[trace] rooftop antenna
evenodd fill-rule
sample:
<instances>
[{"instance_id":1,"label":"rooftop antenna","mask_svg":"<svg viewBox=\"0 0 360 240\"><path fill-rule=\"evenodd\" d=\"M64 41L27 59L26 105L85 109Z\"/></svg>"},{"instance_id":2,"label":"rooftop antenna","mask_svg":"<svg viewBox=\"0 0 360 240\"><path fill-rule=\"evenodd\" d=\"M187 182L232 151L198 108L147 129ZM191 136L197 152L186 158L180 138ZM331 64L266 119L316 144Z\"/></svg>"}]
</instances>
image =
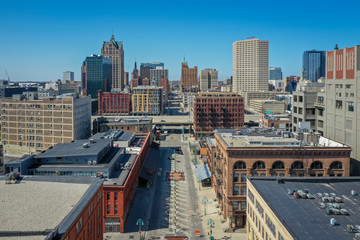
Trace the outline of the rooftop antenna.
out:
<instances>
[{"instance_id":1,"label":"rooftop antenna","mask_svg":"<svg viewBox=\"0 0 360 240\"><path fill-rule=\"evenodd\" d=\"M8 82L10 82L10 78L7 71L5 69L5 80L7 77Z\"/></svg>"},{"instance_id":2,"label":"rooftop antenna","mask_svg":"<svg viewBox=\"0 0 360 240\"><path fill-rule=\"evenodd\" d=\"M338 46L339 45L335 44L335 48L333 49L338 50Z\"/></svg>"}]
</instances>

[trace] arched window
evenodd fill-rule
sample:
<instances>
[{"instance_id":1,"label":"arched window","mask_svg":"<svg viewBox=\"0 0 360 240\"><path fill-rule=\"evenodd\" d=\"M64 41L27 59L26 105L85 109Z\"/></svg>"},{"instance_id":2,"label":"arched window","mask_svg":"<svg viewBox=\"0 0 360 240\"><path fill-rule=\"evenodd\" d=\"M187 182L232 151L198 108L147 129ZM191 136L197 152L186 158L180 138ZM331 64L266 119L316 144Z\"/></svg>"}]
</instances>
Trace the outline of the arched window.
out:
<instances>
[{"instance_id":1,"label":"arched window","mask_svg":"<svg viewBox=\"0 0 360 240\"><path fill-rule=\"evenodd\" d=\"M294 169L303 169L304 167L302 162L300 161L296 161L292 164L291 168Z\"/></svg>"},{"instance_id":2,"label":"arched window","mask_svg":"<svg viewBox=\"0 0 360 240\"><path fill-rule=\"evenodd\" d=\"M338 161L334 161L336 162L332 162L330 166L330 169L342 169L343 167L342 168L342 163Z\"/></svg>"},{"instance_id":3,"label":"arched window","mask_svg":"<svg viewBox=\"0 0 360 240\"><path fill-rule=\"evenodd\" d=\"M276 161L272 166L273 169L284 169L285 167L283 162L281 161Z\"/></svg>"},{"instance_id":4,"label":"arched window","mask_svg":"<svg viewBox=\"0 0 360 240\"><path fill-rule=\"evenodd\" d=\"M311 169L323 169L323 165L322 162L318 161L316 161L311 164Z\"/></svg>"},{"instance_id":5,"label":"arched window","mask_svg":"<svg viewBox=\"0 0 360 240\"><path fill-rule=\"evenodd\" d=\"M253 169L265 169L265 163L262 161L258 161L253 164Z\"/></svg>"},{"instance_id":6,"label":"arched window","mask_svg":"<svg viewBox=\"0 0 360 240\"><path fill-rule=\"evenodd\" d=\"M246 165L245 162L241 161L237 161L234 165L234 170L239 169L246 169Z\"/></svg>"}]
</instances>

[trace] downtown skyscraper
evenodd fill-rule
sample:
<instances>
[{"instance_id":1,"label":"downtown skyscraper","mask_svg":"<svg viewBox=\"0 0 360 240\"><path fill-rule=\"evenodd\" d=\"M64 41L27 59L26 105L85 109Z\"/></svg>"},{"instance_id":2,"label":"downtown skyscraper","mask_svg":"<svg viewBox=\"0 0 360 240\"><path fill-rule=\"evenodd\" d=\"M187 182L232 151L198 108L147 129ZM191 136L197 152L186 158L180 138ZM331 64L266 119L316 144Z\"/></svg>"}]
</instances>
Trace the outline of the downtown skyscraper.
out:
<instances>
[{"instance_id":1,"label":"downtown skyscraper","mask_svg":"<svg viewBox=\"0 0 360 240\"><path fill-rule=\"evenodd\" d=\"M125 83L124 61L124 57L123 42L121 41L119 42L115 41L114 35L113 34L109 42L104 41L101 50L101 55L111 60L112 60L112 89L120 91L124 89Z\"/></svg>"},{"instance_id":2,"label":"downtown skyscraper","mask_svg":"<svg viewBox=\"0 0 360 240\"><path fill-rule=\"evenodd\" d=\"M306 79L312 81L310 82L315 82L322 77L325 77L325 69L326 63L325 65L326 52L324 51L320 51L313 50L309 51L305 51L303 54L303 64L302 75L303 79Z\"/></svg>"},{"instance_id":3,"label":"downtown skyscraper","mask_svg":"<svg viewBox=\"0 0 360 240\"><path fill-rule=\"evenodd\" d=\"M241 41L237 41L233 43L233 91L238 93L245 92L250 92L267 91L268 89L269 70L268 66L269 58L269 41L261 41L258 39L248 39Z\"/></svg>"}]
</instances>

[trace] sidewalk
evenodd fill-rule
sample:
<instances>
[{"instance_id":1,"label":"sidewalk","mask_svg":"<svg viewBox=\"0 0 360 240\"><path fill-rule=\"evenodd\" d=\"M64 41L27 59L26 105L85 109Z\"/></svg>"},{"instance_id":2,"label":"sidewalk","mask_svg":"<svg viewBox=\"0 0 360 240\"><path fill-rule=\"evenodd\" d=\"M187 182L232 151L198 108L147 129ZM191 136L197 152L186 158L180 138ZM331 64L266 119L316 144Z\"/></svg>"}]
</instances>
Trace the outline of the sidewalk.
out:
<instances>
[{"instance_id":1,"label":"sidewalk","mask_svg":"<svg viewBox=\"0 0 360 240\"><path fill-rule=\"evenodd\" d=\"M216 239L226 239L223 237L228 237L228 239L234 239L239 240L246 239L246 230L242 229L239 231L232 233L224 232L224 229L228 229L229 225L228 222L225 222L222 214L219 214L221 208L217 208L217 204L215 192L211 186L207 187L200 186L200 190L197 188L199 198L199 207L198 214L201 214L202 218L202 222L203 228L205 232L201 234L204 235L206 239L209 239L210 228L208 224L209 220L212 219L214 223L214 228L212 228L212 236ZM199 184L197 181L195 171L193 167L194 180L197 187ZM203 161L198 161L198 166L203 165ZM206 209L206 216L205 213L205 205L203 202L207 200Z\"/></svg>"}]
</instances>

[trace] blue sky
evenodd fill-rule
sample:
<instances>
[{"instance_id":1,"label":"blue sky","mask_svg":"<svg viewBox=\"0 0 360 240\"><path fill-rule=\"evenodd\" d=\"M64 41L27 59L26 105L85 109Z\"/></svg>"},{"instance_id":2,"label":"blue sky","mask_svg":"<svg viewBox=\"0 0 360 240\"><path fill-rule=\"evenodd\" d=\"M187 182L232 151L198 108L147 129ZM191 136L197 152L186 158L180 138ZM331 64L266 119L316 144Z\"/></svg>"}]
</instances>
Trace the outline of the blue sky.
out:
<instances>
[{"instance_id":1,"label":"blue sky","mask_svg":"<svg viewBox=\"0 0 360 240\"><path fill-rule=\"evenodd\" d=\"M62 71L74 71L76 80L80 80L80 68L83 60L90 54L99 54L103 40L108 41L113 33L116 39L124 41L125 61L125 71L132 71L135 59L139 62L162 61L169 70L169 80L180 80L180 68L184 55L191 68L196 65L201 69L210 67L219 70L219 80L232 75L232 43L252 36L269 41L269 66L282 67L284 76L300 74L302 51L314 49L321 50L331 50L336 43L342 48L360 44L360 18L358 17L359 1L351 1L345 0L335 3L331 1L248 1L185 1L169 0L143 1L24 1L0 0L0 78L4 77L6 69L13 81L47 81L62 78Z\"/></svg>"}]
</instances>

